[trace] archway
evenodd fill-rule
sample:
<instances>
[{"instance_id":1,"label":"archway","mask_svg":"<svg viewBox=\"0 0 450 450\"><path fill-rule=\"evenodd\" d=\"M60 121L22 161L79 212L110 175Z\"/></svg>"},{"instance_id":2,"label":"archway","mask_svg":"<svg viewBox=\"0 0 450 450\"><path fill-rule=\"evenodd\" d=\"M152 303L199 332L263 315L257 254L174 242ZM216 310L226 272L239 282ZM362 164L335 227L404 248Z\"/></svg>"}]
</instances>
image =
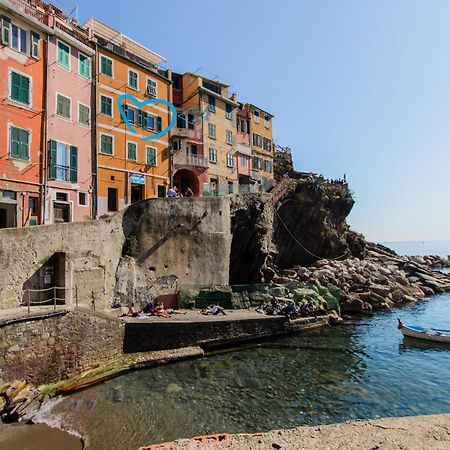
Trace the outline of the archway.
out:
<instances>
[{"instance_id":1,"label":"archway","mask_svg":"<svg viewBox=\"0 0 450 450\"><path fill-rule=\"evenodd\" d=\"M174 185L178 186L183 196L186 191L188 187L193 191L194 195L198 196L200 192L199 181L197 175L193 172L189 170L185 169L179 169L174 175Z\"/></svg>"}]
</instances>

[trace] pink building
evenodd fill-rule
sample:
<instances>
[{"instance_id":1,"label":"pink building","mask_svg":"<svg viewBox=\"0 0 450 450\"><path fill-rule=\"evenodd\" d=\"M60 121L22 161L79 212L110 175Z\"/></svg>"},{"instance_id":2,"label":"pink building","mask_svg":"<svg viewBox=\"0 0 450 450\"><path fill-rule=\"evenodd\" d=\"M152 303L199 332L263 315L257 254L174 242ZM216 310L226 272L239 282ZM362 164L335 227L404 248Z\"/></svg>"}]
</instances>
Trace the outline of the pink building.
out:
<instances>
[{"instance_id":1,"label":"pink building","mask_svg":"<svg viewBox=\"0 0 450 450\"><path fill-rule=\"evenodd\" d=\"M253 184L251 178L251 164L252 152L250 144L250 126L248 114L248 110L240 104L237 110L237 151L236 155L238 168L239 191L244 193L252 190Z\"/></svg>"},{"instance_id":2,"label":"pink building","mask_svg":"<svg viewBox=\"0 0 450 450\"><path fill-rule=\"evenodd\" d=\"M63 17L55 13L50 24L55 32L48 38L47 97L47 115L46 134L47 148L45 162L45 210L44 215L46 224L62 222L81 221L92 218L94 185L93 176L93 164L91 115L92 97L92 58L95 52L84 43L88 37L84 30L67 22Z\"/></svg>"}]
</instances>

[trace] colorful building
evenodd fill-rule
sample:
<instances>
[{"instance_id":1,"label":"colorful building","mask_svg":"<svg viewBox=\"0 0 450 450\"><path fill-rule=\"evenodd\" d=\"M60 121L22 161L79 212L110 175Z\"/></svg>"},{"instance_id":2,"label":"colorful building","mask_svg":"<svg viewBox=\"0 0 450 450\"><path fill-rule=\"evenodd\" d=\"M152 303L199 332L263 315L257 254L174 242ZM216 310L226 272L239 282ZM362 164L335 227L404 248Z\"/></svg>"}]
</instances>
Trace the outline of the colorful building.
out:
<instances>
[{"instance_id":1,"label":"colorful building","mask_svg":"<svg viewBox=\"0 0 450 450\"><path fill-rule=\"evenodd\" d=\"M251 170L252 164L252 149L250 143L250 123L248 109L241 104L236 111L237 115L237 151L236 156L238 173L239 193L245 193L255 191L255 183L252 178L252 174Z\"/></svg>"},{"instance_id":2,"label":"colorful building","mask_svg":"<svg viewBox=\"0 0 450 450\"><path fill-rule=\"evenodd\" d=\"M55 33L48 38L47 94L46 102L47 116L46 130L47 142L47 152L45 161L46 173L44 179L46 190L44 209L45 213L45 223L80 221L92 218L94 185L92 173L96 171L93 165L92 150L91 105L93 96L92 75L92 61L95 51L88 46L88 35L86 31L68 21L61 12L50 6L49 22Z\"/></svg>"},{"instance_id":3,"label":"colorful building","mask_svg":"<svg viewBox=\"0 0 450 450\"><path fill-rule=\"evenodd\" d=\"M174 144L173 155L174 167L174 182L180 184L181 192L187 185L199 195L222 195L238 192L238 182L236 152L237 147L236 132L236 109L238 105L235 96L228 97L228 85L189 72L182 75L174 74L174 99L177 103L178 110L185 113L178 116L178 127L172 131L172 140Z\"/></svg>"},{"instance_id":4,"label":"colorful building","mask_svg":"<svg viewBox=\"0 0 450 450\"><path fill-rule=\"evenodd\" d=\"M251 104L245 104L242 108L247 111L249 122L249 126L250 142L252 150L252 164L251 177L259 186L261 191L265 191L274 185L273 163L274 157L274 150L272 126L272 121L273 115Z\"/></svg>"},{"instance_id":5,"label":"colorful building","mask_svg":"<svg viewBox=\"0 0 450 450\"><path fill-rule=\"evenodd\" d=\"M96 79L96 100L92 107L96 118L97 178L96 182L98 202L97 216L117 211L127 205L144 199L166 195L166 190L170 180L170 159L169 138L168 133L155 140L147 140L168 127L172 117L168 106L156 103L138 108L134 102L129 100L122 102L123 111L133 129L133 133L128 129L119 109L118 100L122 94L132 94L138 102L153 99L171 100L171 91L170 72L159 67L167 60L117 31L95 19L90 19L84 26L96 48L94 71Z\"/></svg>"},{"instance_id":6,"label":"colorful building","mask_svg":"<svg viewBox=\"0 0 450 450\"><path fill-rule=\"evenodd\" d=\"M29 226L42 223L41 208L43 195L42 180L43 169L41 155L45 148L44 132L44 113L45 105L44 84L46 65L46 36L53 32L46 24L45 10L31 7L23 2L0 0L0 75L1 96L0 109L0 228Z\"/></svg>"}]
</instances>

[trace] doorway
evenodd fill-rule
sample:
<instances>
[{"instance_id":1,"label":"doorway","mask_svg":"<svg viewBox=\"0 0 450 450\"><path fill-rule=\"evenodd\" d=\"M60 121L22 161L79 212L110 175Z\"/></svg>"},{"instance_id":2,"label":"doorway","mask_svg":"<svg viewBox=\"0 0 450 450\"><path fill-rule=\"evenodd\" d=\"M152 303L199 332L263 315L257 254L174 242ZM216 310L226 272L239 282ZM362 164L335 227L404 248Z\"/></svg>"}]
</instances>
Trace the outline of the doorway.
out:
<instances>
[{"instance_id":1,"label":"doorway","mask_svg":"<svg viewBox=\"0 0 450 450\"><path fill-rule=\"evenodd\" d=\"M144 186L142 185L136 184L132 184L131 187L131 204L133 204L142 201L144 198Z\"/></svg>"},{"instance_id":2,"label":"doorway","mask_svg":"<svg viewBox=\"0 0 450 450\"><path fill-rule=\"evenodd\" d=\"M70 204L66 203L60 203L55 202L53 203L54 219L54 223L61 223L70 222Z\"/></svg>"},{"instance_id":3,"label":"doorway","mask_svg":"<svg viewBox=\"0 0 450 450\"><path fill-rule=\"evenodd\" d=\"M10 203L0 203L0 228L12 228L16 226L16 204Z\"/></svg>"}]
</instances>

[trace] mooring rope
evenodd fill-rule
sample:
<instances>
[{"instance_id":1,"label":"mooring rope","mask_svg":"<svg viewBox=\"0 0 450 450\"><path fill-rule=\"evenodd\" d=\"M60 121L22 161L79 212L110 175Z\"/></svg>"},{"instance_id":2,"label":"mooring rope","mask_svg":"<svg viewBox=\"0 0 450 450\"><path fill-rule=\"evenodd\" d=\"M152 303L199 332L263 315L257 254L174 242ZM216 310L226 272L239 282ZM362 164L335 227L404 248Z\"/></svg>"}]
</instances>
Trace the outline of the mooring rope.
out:
<instances>
[{"instance_id":1,"label":"mooring rope","mask_svg":"<svg viewBox=\"0 0 450 450\"><path fill-rule=\"evenodd\" d=\"M286 230L295 242L306 252L312 256L318 259L338 260L347 256L348 252L346 252L342 255L334 258L329 258L321 257L313 253L304 247L296 238L289 229L282 219L278 211L276 211L276 213L280 221L283 225Z\"/></svg>"}]
</instances>

